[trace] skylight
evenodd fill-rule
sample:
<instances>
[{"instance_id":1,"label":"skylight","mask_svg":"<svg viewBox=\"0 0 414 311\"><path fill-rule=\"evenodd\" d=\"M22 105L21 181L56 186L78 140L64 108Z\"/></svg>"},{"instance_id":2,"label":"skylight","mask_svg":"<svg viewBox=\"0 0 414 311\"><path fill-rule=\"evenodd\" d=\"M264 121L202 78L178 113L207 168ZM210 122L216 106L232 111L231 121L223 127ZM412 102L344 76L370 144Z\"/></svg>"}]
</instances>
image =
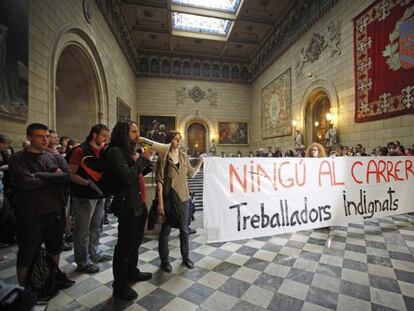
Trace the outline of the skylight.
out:
<instances>
[{"instance_id":1,"label":"skylight","mask_svg":"<svg viewBox=\"0 0 414 311\"><path fill-rule=\"evenodd\" d=\"M236 12L239 6L240 2L240 0L172 0L173 3L181 5L197 7L201 8L217 10L233 12L234 13Z\"/></svg>"},{"instance_id":2,"label":"skylight","mask_svg":"<svg viewBox=\"0 0 414 311\"><path fill-rule=\"evenodd\" d=\"M196 15L182 13L172 12L172 23L175 30L187 31L191 32L211 34L220 35L226 36L227 35L232 23L230 20L221 19L217 18L207 17ZM217 2L218 4L218 0L216 1L211 1L212 3ZM202 2L201 0L198 2ZM232 0L228 0L229 2ZM187 1L183 0L181 1Z\"/></svg>"}]
</instances>

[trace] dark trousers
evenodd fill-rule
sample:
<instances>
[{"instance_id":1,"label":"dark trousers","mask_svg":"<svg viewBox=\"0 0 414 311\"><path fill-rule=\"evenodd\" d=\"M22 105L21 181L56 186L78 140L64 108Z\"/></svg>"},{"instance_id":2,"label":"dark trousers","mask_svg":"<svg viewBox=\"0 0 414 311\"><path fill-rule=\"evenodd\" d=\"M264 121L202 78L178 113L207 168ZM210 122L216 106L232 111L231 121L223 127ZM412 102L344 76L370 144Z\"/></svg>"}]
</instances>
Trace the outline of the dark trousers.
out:
<instances>
[{"instance_id":1,"label":"dark trousers","mask_svg":"<svg viewBox=\"0 0 414 311\"><path fill-rule=\"evenodd\" d=\"M142 214L139 216L123 216L118 217L118 239L115 247L113 261L113 271L114 279L113 288L120 288L128 285L128 275L135 273L140 270L137 268L138 258L138 249L142 242L148 212L145 204L142 209Z\"/></svg>"},{"instance_id":2,"label":"dark trousers","mask_svg":"<svg viewBox=\"0 0 414 311\"><path fill-rule=\"evenodd\" d=\"M188 200L182 204L184 212L184 216L181 224L179 229L181 234L179 235L180 241L180 247L181 253L183 260L188 259L189 257L189 237L188 218L190 206L190 201ZM169 263L169 257L168 259L169 253L168 242L171 228L166 221L162 225L159 237L159 244L158 249L160 257L162 263Z\"/></svg>"}]
</instances>

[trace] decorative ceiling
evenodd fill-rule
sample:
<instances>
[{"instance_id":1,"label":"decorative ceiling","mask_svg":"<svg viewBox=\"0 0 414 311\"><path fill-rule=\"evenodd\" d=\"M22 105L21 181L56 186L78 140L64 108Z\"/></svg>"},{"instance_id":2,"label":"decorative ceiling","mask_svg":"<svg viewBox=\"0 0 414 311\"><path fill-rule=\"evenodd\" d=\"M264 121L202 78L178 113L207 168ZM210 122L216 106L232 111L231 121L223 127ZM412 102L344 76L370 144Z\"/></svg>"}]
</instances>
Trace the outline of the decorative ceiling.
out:
<instances>
[{"instance_id":1,"label":"decorative ceiling","mask_svg":"<svg viewBox=\"0 0 414 311\"><path fill-rule=\"evenodd\" d=\"M169 78L193 79L249 83L317 21L339 0L300 0L296 1L286 0L95 0L136 72L140 76L159 76Z\"/></svg>"}]
</instances>

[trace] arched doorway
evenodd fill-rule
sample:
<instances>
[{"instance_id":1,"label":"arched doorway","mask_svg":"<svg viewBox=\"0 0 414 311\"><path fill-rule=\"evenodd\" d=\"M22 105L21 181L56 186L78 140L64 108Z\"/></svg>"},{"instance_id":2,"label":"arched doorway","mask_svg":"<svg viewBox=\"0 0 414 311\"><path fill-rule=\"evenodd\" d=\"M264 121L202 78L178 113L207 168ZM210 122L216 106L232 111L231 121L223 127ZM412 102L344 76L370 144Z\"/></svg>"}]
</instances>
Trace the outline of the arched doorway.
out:
<instances>
[{"instance_id":1,"label":"arched doorway","mask_svg":"<svg viewBox=\"0 0 414 311\"><path fill-rule=\"evenodd\" d=\"M206 151L207 131L204 125L200 123L192 123L192 124L188 126L187 132L188 144L188 154L194 156L198 154L205 153Z\"/></svg>"},{"instance_id":2,"label":"arched doorway","mask_svg":"<svg viewBox=\"0 0 414 311\"><path fill-rule=\"evenodd\" d=\"M56 98L56 129L59 135L65 135L76 139L82 141L87 134L91 126L98 122L99 92L98 85L94 69L85 51L78 45L73 44L64 48L57 63L56 76L56 86L55 90Z\"/></svg>"},{"instance_id":3,"label":"arched doorway","mask_svg":"<svg viewBox=\"0 0 414 311\"><path fill-rule=\"evenodd\" d=\"M310 96L306 106L305 117L305 144L308 145L313 142L318 142L324 146L326 145L325 138L325 134L329 127L329 122L326 118L326 114L330 112L331 106L330 98L326 92L322 90L316 91Z\"/></svg>"}]
</instances>

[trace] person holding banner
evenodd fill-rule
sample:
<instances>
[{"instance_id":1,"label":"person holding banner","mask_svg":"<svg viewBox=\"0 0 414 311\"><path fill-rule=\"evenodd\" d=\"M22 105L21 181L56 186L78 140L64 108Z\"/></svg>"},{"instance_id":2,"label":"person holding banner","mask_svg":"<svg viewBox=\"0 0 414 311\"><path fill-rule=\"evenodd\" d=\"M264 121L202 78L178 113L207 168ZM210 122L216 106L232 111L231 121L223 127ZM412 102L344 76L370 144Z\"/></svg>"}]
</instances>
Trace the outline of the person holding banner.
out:
<instances>
[{"instance_id":1,"label":"person holding banner","mask_svg":"<svg viewBox=\"0 0 414 311\"><path fill-rule=\"evenodd\" d=\"M188 268L193 269L194 265L189 256L189 238L188 217L190 210L190 198L187 180L188 177L194 177L198 172L204 160L205 155L201 155L199 160L194 168L190 163L187 154L180 150L181 144L181 134L177 131L169 131L166 137L166 143L171 143L169 151L166 157L159 157L156 168L157 193L158 199L158 214L162 216L166 216L166 220L162 225L161 231L159 237L159 244L158 249L161 261L161 270L170 273L172 269L169 259L168 241L171 230L171 226L177 227L180 231L180 249L182 257L182 264ZM164 208L167 206L172 206L171 198L177 198L180 202L181 216L178 223L173 224L173 220L168 217L169 211Z\"/></svg>"},{"instance_id":2,"label":"person holding banner","mask_svg":"<svg viewBox=\"0 0 414 311\"><path fill-rule=\"evenodd\" d=\"M307 148L305 155L305 157L317 158L321 158L326 157L326 152L324 148L321 144L314 142Z\"/></svg>"}]
</instances>

